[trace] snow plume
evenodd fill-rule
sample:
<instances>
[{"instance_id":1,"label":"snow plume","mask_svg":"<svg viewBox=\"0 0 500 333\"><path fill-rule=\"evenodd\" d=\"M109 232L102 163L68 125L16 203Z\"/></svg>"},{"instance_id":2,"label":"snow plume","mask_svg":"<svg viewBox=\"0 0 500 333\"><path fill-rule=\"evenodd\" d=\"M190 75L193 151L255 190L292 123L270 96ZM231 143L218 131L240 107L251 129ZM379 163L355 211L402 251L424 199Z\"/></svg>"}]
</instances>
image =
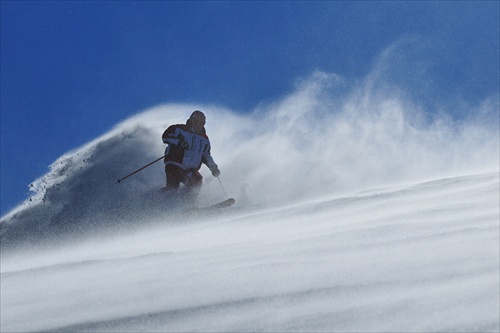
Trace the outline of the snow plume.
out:
<instances>
[{"instance_id":1,"label":"snow plume","mask_svg":"<svg viewBox=\"0 0 500 333\"><path fill-rule=\"evenodd\" d=\"M202 109L207 115L207 131L212 141L212 153L222 172L220 179L228 195L236 198L239 205L270 207L336 196L369 188L416 182L451 176L495 171L499 171L498 95L487 99L477 106L461 106L469 116L454 120L441 105L439 109L426 109L391 80L391 67L398 63L394 54L398 49L389 48L375 63L373 71L364 81L351 83L335 74L316 71L308 78L297 81L295 90L277 102L257 106L252 112L242 113L211 105L165 104L142 112L118 124L109 132L87 144L64 155L53 163L48 174L35 181L31 186L34 195L2 219L2 236L19 229L32 235L34 228L43 233L47 226L68 226L72 229L117 220L137 219L140 215L155 211L148 208L165 181L162 162L158 162L118 184L117 180L163 155L164 147L161 138L162 131L171 124L184 123L194 109ZM203 166L205 184L199 199L200 204L215 202L225 198L220 185Z\"/></svg>"},{"instance_id":2,"label":"snow plume","mask_svg":"<svg viewBox=\"0 0 500 333\"><path fill-rule=\"evenodd\" d=\"M318 72L307 80L298 84L296 91L277 103L261 107L245 120L238 119L231 122L231 127L239 129L220 143L216 140L216 146L229 146L222 154L231 184L241 186L242 180L248 184L247 191L254 202L280 204L349 192L372 187L437 178L446 175L455 175L499 169L498 127L480 119L455 121L446 115L435 115L430 121L420 107L395 94L378 93L365 85L352 89L346 94L345 83L335 75ZM468 109L471 114L494 114L498 108L498 102L486 101L482 105ZM222 127L215 132L223 131L224 122L215 122Z\"/></svg>"}]
</instances>

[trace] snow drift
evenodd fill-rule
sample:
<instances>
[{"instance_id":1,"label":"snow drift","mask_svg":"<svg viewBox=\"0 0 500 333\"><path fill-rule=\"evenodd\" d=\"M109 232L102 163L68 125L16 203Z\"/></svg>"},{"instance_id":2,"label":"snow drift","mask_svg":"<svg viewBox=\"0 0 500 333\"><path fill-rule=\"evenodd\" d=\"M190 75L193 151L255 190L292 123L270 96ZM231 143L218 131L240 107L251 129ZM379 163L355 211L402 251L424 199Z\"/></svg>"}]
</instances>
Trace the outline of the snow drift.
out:
<instances>
[{"instance_id":1,"label":"snow drift","mask_svg":"<svg viewBox=\"0 0 500 333\"><path fill-rule=\"evenodd\" d=\"M212 105L165 104L142 112L116 125L111 131L54 161L48 173L31 184L32 196L1 219L2 261L1 331L411 331L499 331L499 140L498 121L498 96L474 106L463 105L470 115L459 121L439 112L429 112L397 90L378 81L375 74L359 85L350 85L337 75L318 72L297 84L295 91L278 102L260 106L247 115ZM182 215L164 210L156 194L165 181L161 161L118 184L116 180L160 157L164 149L160 135L169 124L184 122L194 109L202 109L207 115L207 131L212 141L212 153L222 172L220 177L226 192L237 200L235 207L215 215ZM200 206L225 198L219 183L213 179L207 169L201 169L206 181L199 199Z\"/></svg>"}]
</instances>

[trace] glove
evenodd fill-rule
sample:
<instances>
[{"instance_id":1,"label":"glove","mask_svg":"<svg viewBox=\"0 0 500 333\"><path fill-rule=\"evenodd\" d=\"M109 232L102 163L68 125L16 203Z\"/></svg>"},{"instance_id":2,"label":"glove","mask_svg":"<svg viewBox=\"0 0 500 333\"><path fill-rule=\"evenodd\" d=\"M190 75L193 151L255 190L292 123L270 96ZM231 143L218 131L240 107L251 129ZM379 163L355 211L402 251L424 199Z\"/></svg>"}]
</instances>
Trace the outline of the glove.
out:
<instances>
[{"instance_id":1,"label":"glove","mask_svg":"<svg viewBox=\"0 0 500 333\"><path fill-rule=\"evenodd\" d=\"M211 171L213 176L216 177L218 177L220 174L220 169L219 171L218 166L215 166L211 168L210 171Z\"/></svg>"},{"instance_id":2,"label":"glove","mask_svg":"<svg viewBox=\"0 0 500 333\"><path fill-rule=\"evenodd\" d=\"M179 141L178 146L179 147L182 149L184 149L184 150L188 148L189 146L189 144L185 141L181 140L183 141Z\"/></svg>"}]
</instances>

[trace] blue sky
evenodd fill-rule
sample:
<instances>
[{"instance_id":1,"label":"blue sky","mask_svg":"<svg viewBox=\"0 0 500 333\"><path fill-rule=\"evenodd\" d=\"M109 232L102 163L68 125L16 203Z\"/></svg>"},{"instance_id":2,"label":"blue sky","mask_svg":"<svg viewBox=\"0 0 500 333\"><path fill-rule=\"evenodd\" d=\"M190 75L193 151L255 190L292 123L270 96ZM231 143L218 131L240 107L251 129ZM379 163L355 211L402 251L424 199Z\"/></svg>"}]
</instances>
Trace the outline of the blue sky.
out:
<instances>
[{"instance_id":1,"label":"blue sky","mask_svg":"<svg viewBox=\"0 0 500 333\"><path fill-rule=\"evenodd\" d=\"M377 56L393 43L403 38L415 38L427 45L414 55L416 61L430 63L432 75L424 88L410 76L391 78L397 84L405 87L418 99L430 101L435 105L452 100L473 104L499 92L499 3L494 1L448 2L349 1L331 2L214 2L81 1L1 1L1 211L2 215L28 196L28 186L32 181L46 173L50 164L62 154L95 138L126 117L158 104L170 102L216 104L241 113L252 111L257 105L274 101L293 90L295 82L317 70L334 73L354 83L368 74ZM458 120L467 116L458 108L450 115Z\"/></svg>"}]
</instances>

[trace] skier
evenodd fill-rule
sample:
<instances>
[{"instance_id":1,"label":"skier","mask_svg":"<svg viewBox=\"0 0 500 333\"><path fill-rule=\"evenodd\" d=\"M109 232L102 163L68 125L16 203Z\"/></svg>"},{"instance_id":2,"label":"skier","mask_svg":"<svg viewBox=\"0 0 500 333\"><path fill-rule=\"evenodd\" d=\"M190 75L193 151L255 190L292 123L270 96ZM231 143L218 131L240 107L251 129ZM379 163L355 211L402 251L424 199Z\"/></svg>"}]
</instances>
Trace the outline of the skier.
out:
<instances>
[{"instance_id":1,"label":"skier","mask_svg":"<svg viewBox=\"0 0 500 333\"><path fill-rule=\"evenodd\" d=\"M185 197L189 203L193 204L199 193L202 184L203 178L199 171L202 163L207 165L214 177L218 177L220 172L210 153L211 148L209 139L206 134L204 126L206 121L205 115L200 110L195 110L185 124L170 125L164 132L162 136L163 142L167 145L164 158L166 178L166 186L163 190L169 195L177 193L181 182L185 185L186 189Z\"/></svg>"}]
</instances>

